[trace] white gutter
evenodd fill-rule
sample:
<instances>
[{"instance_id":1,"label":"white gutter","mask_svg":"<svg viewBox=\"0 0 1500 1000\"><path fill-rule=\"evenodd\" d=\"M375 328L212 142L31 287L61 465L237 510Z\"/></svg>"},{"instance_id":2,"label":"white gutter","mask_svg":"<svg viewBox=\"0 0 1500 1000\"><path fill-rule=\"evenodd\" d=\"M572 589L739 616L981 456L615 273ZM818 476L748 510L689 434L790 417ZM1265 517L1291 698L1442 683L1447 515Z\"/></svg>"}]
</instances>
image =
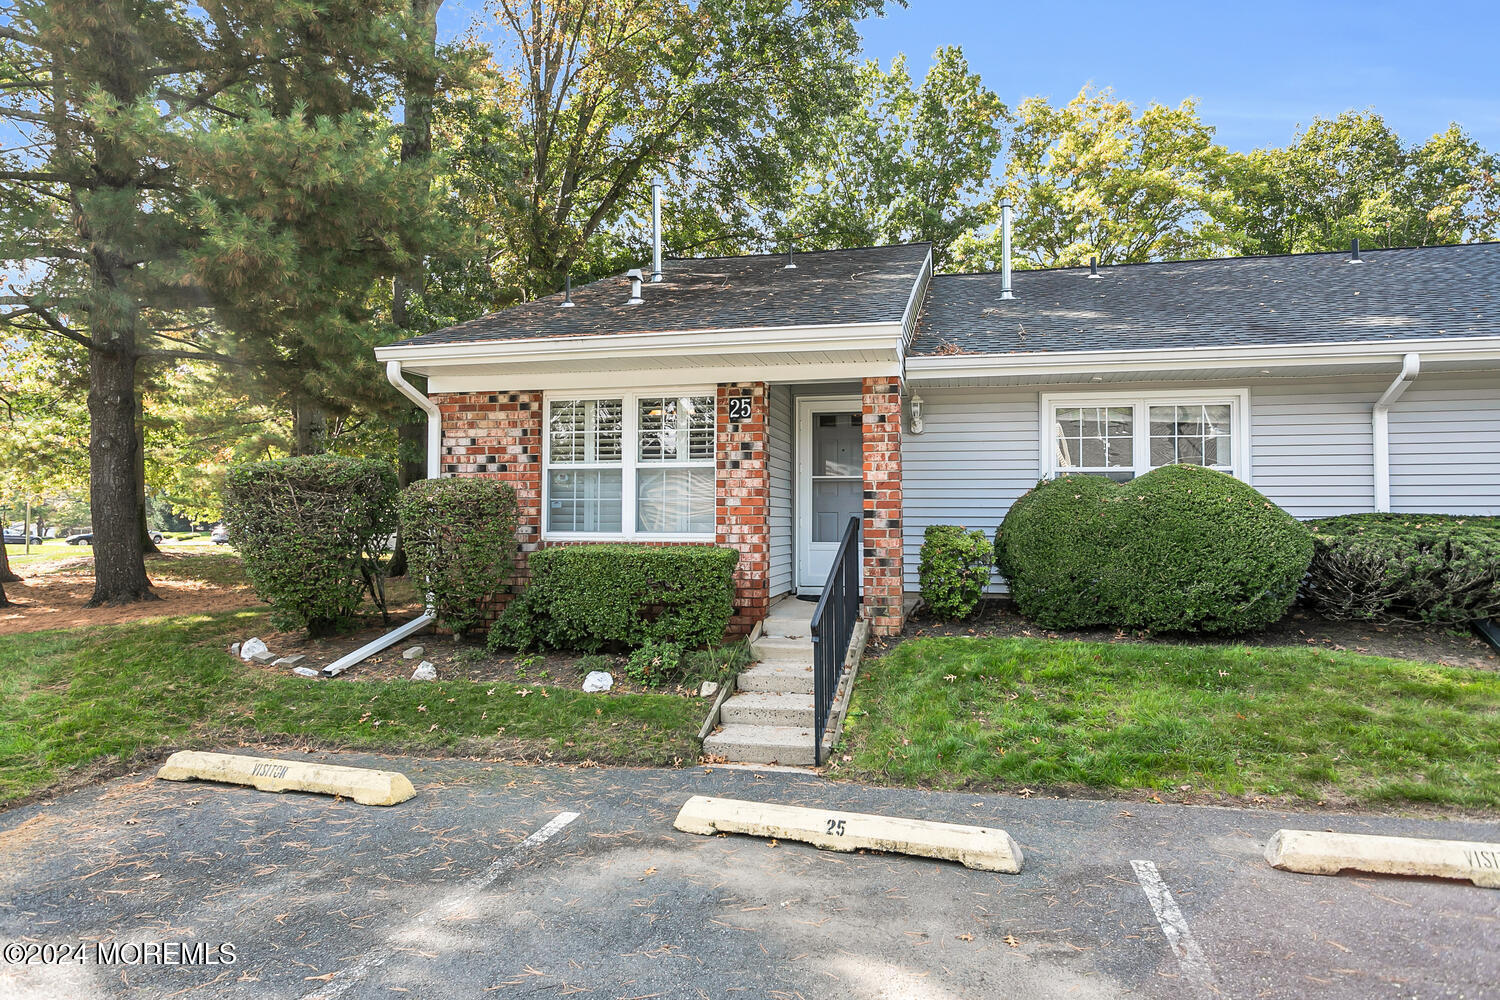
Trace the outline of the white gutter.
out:
<instances>
[{"instance_id":1,"label":"white gutter","mask_svg":"<svg viewBox=\"0 0 1500 1000\"><path fill-rule=\"evenodd\" d=\"M1390 406L1396 402L1416 379L1420 370L1420 354L1413 352L1404 356L1400 373L1373 406L1372 413L1375 511L1390 512L1390 461L1388 415Z\"/></svg>"},{"instance_id":2,"label":"white gutter","mask_svg":"<svg viewBox=\"0 0 1500 1000\"><path fill-rule=\"evenodd\" d=\"M394 387L426 413L428 419L427 466L427 478L440 478L441 414L437 406L403 377L400 361L388 361L386 368L387 379ZM436 620L431 594L428 594L425 610L421 615L336 660L322 669L321 674L327 677L336 676L348 668L426 628Z\"/></svg>"},{"instance_id":3,"label":"white gutter","mask_svg":"<svg viewBox=\"0 0 1500 1000\"><path fill-rule=\"evenodd\" d=\"M405 397L417 405L427 416L427 478L440 478L441 466L441 443L442 431L440 410L426 395L420 392L403 377L401 363L397 360L389 360L386 366L387 380Z\"/></svg>"}]
</instances>

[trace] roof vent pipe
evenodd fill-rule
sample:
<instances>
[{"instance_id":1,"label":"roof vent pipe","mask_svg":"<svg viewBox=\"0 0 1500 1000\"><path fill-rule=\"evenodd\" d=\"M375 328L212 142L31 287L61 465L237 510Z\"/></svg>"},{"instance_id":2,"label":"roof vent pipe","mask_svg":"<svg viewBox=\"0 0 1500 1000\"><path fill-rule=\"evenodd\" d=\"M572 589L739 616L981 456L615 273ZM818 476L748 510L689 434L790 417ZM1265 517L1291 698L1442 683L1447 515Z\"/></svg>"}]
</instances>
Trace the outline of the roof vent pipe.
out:
<instances>
[{"instance_id":1,"label":"roof vent pipe","mask_svg":"<svg viewBox=\"0 0 1500 1000\"><path fill-rule=\"evenodd\" d=\"M788 249L787 262L783 268L784 270L797 269L798 265L794 261L793 257L794 249L794 242L789 242Z\"/></svg>"},{"instance_id":2,"label":"roof vent pipe","mask_svg":"<svg viewBox=\"0 0 1500 1000\"><path fill-rule=\"evenodd\" d=\"M1000 201L1002 229L1001 300L1007 300L1013 299L1011 283L1011 251L1012 205L1011 201L1008 197Z\"/></svg>"},{"instance_id":3,"label":"roof vent pipe","mask_svg":"<svg viewBox=\"0 0 1500 1000\"><path fill-rule=\"evenodd\" d=\"M626 277L631 280L631 297L626 304L633 305L640 304L644 301L641 296L643 276L641 270L637 268L633 268L626 272Z\"/></svg>"},{"instance_id":4,"label":"roof vent pipe","mask_svg":"<svg viewBox=\"0 0 1500 1000\"><path fill-rule=\"evenodd\" d=\"M652 187L652 225L653 247L653 266L651 281L654 283L663 281L662 262L661 214L661 202L662 186L660 182L653 182Z\"/></svg>"},{"instance_id":5,"label":"roof vent pipe","mask_svg":"<svg viewBox=\"0 0 1500 1000\"><path fill-rule=\"evenodd\" d=\"M571 273L565 274L565 298L563 302L559 304L559 308L572 308L576 305L571 298Z\"/></svg>"},{"instance_id":6,"label":"roof vent pipe","mask_svg":"<svg viewBox=\"0 0 1500 1000\"><path fill-rule=\"evenodd\" d=\"M1089 260L1089 273L1088 277L1093 278L1100 278L1097 265L1097 256L1091 256Z\"/></svg>"},{"instance_id":7,"label":"roof vent pipe","mask_svg":"<svg viewBox=\"0 0 1500 1000\"><path fill-rule=\"evenodd\" d=\"M1357 237L1352 238L1350 263L1363 263L1362 258L1360 254L1359 241Z\"/></svg>"}]
</instances>

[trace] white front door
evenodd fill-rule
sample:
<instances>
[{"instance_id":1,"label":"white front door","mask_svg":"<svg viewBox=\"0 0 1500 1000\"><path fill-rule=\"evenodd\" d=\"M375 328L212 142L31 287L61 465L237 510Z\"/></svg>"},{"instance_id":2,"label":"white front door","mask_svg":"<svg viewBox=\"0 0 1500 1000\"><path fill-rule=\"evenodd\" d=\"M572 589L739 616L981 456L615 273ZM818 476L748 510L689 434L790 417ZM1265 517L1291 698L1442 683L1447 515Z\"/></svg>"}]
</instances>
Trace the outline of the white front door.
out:
<instances>
[{"instance_id":1,"label":"white front door","mask_svg":"<svg viewBox=\"0 0 1500 1000\"><path fill-rule=\"evenodd\" d=\"M850 517L863 513L862 413L860 396L844 397L803 397L797 401L797 509L798 593L819 593L825 584L836 551Z\"/></svg>"}]
</instances>

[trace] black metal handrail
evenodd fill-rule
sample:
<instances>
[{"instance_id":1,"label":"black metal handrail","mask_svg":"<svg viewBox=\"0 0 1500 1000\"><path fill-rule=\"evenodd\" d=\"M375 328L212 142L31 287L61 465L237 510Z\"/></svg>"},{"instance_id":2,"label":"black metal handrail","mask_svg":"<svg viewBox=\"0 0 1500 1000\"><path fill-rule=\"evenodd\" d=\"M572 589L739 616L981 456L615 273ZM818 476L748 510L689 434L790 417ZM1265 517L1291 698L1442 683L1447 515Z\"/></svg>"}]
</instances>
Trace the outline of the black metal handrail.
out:
<instances>
[{"instance_id":1,"label":"black metal handrail","mask_svg":"<svg viewBox=\"0 0 1500 1000\"><path fill-rule=\"evenodd\" d=\"M827 579L812 616L810 628L814 671L814 708L815 764L821 766L824 736L859 612L861 551L859 543L861 518L855 514L849 520L838 547Z\"/></svg>"}]
</instances>

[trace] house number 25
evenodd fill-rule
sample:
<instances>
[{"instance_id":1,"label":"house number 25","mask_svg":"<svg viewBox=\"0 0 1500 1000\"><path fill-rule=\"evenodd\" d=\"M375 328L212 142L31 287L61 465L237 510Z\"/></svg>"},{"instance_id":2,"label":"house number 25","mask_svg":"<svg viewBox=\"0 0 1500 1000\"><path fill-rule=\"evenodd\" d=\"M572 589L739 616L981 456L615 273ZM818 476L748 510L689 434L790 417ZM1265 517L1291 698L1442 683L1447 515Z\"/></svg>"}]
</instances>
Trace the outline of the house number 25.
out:
<instances>
[{"instance_id":1,"label":"house number 25","mask_svg":"<svg viewBox=\"0 0 1500 1000\"><path fill-rule=\"evenodd\" d=\"M752 412L752 400L747 397L730 397L728 401L728 418L730 422L737 423L750 419Z\"/></svg>"},{"instance_id":2,"label":"house number 25","mask_svg":"<svg viewBox=\"0 0 1500 1000\"><path fill-rule=\"evenodd\" d=\"M827 834L841 836L845 834L845 819L827 819Z\"/></svg>"}]
</instances>

